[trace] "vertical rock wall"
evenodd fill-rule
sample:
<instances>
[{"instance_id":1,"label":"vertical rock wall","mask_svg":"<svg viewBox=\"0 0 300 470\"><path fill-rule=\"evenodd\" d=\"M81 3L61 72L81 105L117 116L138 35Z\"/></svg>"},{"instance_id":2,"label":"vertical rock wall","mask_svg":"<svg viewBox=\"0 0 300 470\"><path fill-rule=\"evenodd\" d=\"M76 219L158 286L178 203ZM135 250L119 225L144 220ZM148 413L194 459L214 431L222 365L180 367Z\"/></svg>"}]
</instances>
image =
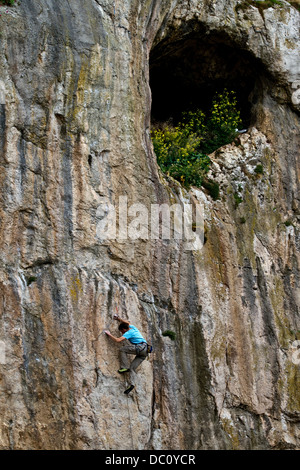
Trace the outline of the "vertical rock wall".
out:
<instances>
[{"instance_id":1,"label":"vertical rock wall","mask_svg":"<svg viewBox=\"0 0 300 470\"><path fill-rule=\"evenodd\" d=\"M0 449L222 449L299 448L299 365L295 359L295 343L299 337L299 183L296 55L299 13L287 4L261 12L253 5L237 8L240 2L73 0L67 3L50 0L24 0L12 8L1 7L0 66L0 244L0 416ZM150 140L151 91L149 85L149 51L160 42L173 43L199 26L204 26L209 33L225 33L237 47L249 51L269 72L263 78L260 99L255 105L255 123L236 145L228 145L214 155L211 177L220 184L220 200L214 201L202 188L186 194L159 175ZM105 198L118 207L120 195L128 197L128 205L178 202L191 197L205 204L205 245L201 251L186 251L180 241L130 240L100 240L96 232L102 217L98 209ZM126 380L117 373L119 362L117 347L104 336L104 327L117 331L111 316L116 312L134 322L154 346L153 356L141 365L136 390L127 398L123 393ZM176 342L161 335L167 328L176 332ZM262 176L255 172L258 163L264 167Z\"/></svg>"}]
</instances>

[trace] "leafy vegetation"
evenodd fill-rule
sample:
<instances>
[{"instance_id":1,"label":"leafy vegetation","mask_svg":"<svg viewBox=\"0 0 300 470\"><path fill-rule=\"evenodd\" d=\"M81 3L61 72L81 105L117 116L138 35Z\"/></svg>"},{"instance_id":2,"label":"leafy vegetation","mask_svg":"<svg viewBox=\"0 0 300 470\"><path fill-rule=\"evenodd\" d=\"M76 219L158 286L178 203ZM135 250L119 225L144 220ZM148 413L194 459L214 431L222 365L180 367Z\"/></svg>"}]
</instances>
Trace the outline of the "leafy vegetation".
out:
<instances>
[{"instance_id":1,"label":"leafy vegetation","mask_svg":"<svg viewBox=\"0 0 300 470\"><path fill-rule=\"evenodd\" d=\"M235 203L235 208L237 208L243 201L242 197L240 196L239 195L236 191L233 195Z\"/></svg>"},{"instance_id":2,"label":"leafy vegetation","mask_svg":"<svg viewBox=\"0 0 300 470\"><path fill-rule=\"evenodd\" d=\"M0 6L3 5L13 6L15 4L15 0L0 0Z\"/></svg>"},{"instance_id":3,"label":"leafy vegetation","mask_svg":"<svg viewBox=\"0 0 300 470\"><path fill-rule=\"evenodd\" d=\"M241 3L236 6L236 11L241 10L239 9L243 10L247 9L249 5L251 5L257 7L260 11L273 7L277 5L280 6L284 6L283 2L279 0L245 0L245 1ZM295 1L292 1L288 0L289 3L295 8L299 11L300 11L300 7L299 2Z\"/></svg>"},{"instance_id":4,"label":"leafy vegetation","mask_svg":"<svg viewBox=\"0 0 300 470\"><path fill-rule=\"evenodd\" d=\"M167 330L163 332L162 335L166 337L166 336L169 337L170 337L170 338L173 342L176 338L176 333L170 330Z\"/></svg>"},{"instance_id":5,"label":"leafy vegetation","mask_svg":"<svg viewBox=\"0 0 300 470\"><path fill-rule=\"evenodd\" d=\"M263 166L262 164L258 164L255 168L254 170L257 175L259 175L263 174L264 170L263 172Z\"/></svg>"},{"instance_id":6,"label":"leafy vegetation","mask_svg":"<svg viewBox=\"0 0 300 470\"><path fill-rule=\"evenodd\" d=\"M250 3L254 4L254 3L260 7L264 9L266 9L272 7L276 5L278 5L282 6L284 4L279 0L263 0L255 1L257 0L252 0L252 2Z\"/></svg>"},{"instance_id":7,"label":"leafy vegetation","mask_svg":"<svg viewBox=\"0 0 300 470\"><path fill-rule=\"evenodd\" d=\"M168 124L154 127L151 134L154 150L157 157L158 164L163 172L177 180L185 187L206 185L208 190L214 194L214 198L218 198L218 185L213 184L208 180L204 178L210 167L210 159L208 155L220 147L229 143L233 140L237 133L237 129L242 123L239 110L237 108L237 100L234 92L225 90L221 93L217 93L213 99L211 108L207 115L200 109L183 113L181 121L175 126Z\"/></svg>"},{"instance_id":8,"label":"leafy vegetation","mask_svg":"<svg viewBox=\"0 0 300 470\"><path fill-rule=\"evenodd\" d=\"M29 285L37 280L37 277L35 276L29 276L27 279L27 283L28 287Z\"/></svg>"},{"instance_id":9,"label":"leafy vegetation","mask_svg":"<svg viewBox=\"0 0 300 470\"><path fill-rule=\"evenodd\" d=\"M299 11L300 11L300 4L296 1L290 1L288 0L291 5Z\"/></svg>"},{"instance_id":10,"label":"leafy vegetation","mask_svg":"<svg viewBox=\"0 0 300 470\"><path fill-rule=\"evenodd\" d=\"M213 200L217 200L219 197L219 184L207 178L204 178L202 182L202 186L208 191Z\"/></svg>"}]
</instances>

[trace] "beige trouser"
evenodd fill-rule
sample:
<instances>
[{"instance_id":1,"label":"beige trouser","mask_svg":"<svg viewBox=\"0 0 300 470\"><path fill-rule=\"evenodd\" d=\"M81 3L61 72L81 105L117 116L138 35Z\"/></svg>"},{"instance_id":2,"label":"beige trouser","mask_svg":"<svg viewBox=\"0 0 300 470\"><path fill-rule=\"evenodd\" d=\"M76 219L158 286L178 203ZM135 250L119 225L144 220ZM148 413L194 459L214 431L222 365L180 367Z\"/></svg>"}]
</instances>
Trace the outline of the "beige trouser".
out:
<instances>
[{"instance_id":1,"label":"beige trouser","mask_svg":"<svg viewBox=\"0 0 300 470\"><path fill-rule=\"evenodd\" d=\"M124 345L121 346L120 350L121 368L125 368L130 369L130 383L135 386L136 371L137 367L146 359L147 355L147 343L143 343L135 345L126 340ZM133 360L129 366L129 355L137 355Z\"/></svg>"}]
</instances>

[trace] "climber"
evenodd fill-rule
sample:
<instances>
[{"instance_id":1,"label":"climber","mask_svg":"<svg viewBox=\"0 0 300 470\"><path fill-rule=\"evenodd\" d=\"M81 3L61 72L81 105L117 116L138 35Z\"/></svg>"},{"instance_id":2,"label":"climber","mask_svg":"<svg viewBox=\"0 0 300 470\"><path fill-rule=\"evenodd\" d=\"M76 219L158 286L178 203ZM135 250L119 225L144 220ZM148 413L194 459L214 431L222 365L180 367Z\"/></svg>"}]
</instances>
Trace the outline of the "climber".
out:
<instances>
[{"instance_id":1,"label":"climber","mask_svg":"<svg viewBox=\"0 0 300 470\"><path fill-rule=\"evenodd\" d=\"M121 368L117 371L121 374L128 372L130 372L130 384L124 393L129 394L135 386L135 377L137 368L146 358L148 354L148 346L146 341L137 328L126 320L122 319L118 315L114 315L114 319L120 322L118 329L122 333L122 337L115 337L107 330L105 330L106 335L110 337L114 341L118 343L125 341L120 348L121 364ZM129 366L128 354L135 354L135 357Z\"/></svg>"}]
</instances>

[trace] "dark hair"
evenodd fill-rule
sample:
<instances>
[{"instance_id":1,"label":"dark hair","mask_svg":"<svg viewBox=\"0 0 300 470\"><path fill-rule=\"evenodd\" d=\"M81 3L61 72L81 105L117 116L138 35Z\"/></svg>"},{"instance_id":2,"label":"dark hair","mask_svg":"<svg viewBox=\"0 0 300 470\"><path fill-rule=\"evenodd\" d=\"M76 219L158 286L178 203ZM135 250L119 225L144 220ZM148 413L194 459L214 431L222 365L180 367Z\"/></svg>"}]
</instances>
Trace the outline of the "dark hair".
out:
<instances>
[{"instance_id":1,"label":"dark hair","mask_svg":"<svg viewBox=\"0 0 300 470\"><path fill-rule=\"evenodd\" d=\"M124 329L127 331L129 328L129 324L124 322L121 322L119 325L118 330L119 328L119 332L120 331Z\"/></svg>"}]
</instances>

